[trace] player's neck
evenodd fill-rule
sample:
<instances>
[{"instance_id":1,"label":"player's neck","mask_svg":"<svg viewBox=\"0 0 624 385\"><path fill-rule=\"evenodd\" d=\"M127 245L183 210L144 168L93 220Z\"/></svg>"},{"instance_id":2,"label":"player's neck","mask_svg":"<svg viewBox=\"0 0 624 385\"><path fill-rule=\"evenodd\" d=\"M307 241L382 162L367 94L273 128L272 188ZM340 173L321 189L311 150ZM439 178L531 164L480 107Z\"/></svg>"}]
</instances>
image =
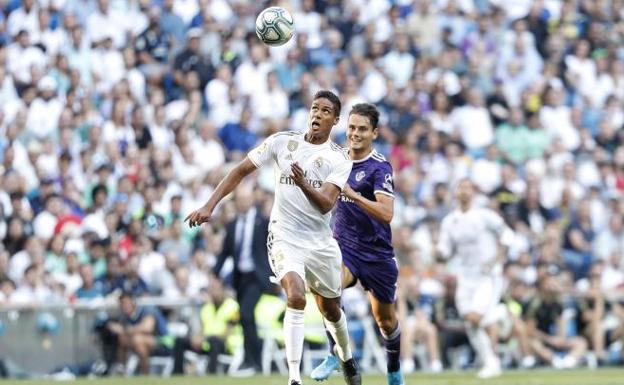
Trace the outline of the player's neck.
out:
<instances>
[{"instance_id":1,"label":"player's neck","mask_svg":"<svg viewBox=\"0 0 624 385\"><path fill-rule=\"evenodd\" d=\"M319 145L323 144L329 140L329 133L326 135L320 134L316 134L316 135L309 132L307 132L304 136L304 140L310 144Z\"/></svg>"},{"instance_id":2,"label":"player's neck","mask_svg":"<svg viewBox=\"0 0 624 385\"><path fill-rule=\"evenodd\" d=\"M470 210L471 206L471 203L469 202L467 203L461 203L460 202L459 207L462 212L466 212Z\"/></svg>"},{"instance_id":3,"label":"player's neck","mask_svg":"<svg viewBox=\"0 0 624 385\"><path fill-rule=\"evenodd\" d=\"M349 154L352 160L354 161L358 161L364 159L369 156L372 153L373 149L372 147L370 148L363 149L361 150L349 149Z\"/></svg>"}]
</instances>

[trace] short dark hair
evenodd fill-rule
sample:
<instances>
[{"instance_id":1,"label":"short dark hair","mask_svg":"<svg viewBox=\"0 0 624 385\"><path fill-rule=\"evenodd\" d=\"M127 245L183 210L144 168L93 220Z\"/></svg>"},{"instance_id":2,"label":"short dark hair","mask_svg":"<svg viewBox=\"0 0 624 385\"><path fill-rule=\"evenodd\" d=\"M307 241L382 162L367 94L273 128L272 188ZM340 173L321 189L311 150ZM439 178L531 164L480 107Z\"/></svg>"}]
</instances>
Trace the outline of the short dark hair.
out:
<instances>
[{"instance_id":1,"label":"short dark hair","mask_svg":"<svg viewBox=\"0 0 624 385\"><path fill-rule=\"evenodd\" d=\"M337 95L332 92L328 90L323 90L316 92L312 100L316 100L320 98L324 98L329 100L332 104L334 109L335 115L335 116L339 116L341 112L341 102Z\"/></svg>"},{"instance_id":2,"label":"short dark hair","mask_svg":"<svg viewBox=\"0 0 624 385\"><path fill-rule=\"evenodd\" d=\"M377 128L379 120L380 113L376 106L370 103L358 103L353 106L349 114L350 115L355 114L363 116L368 117L373 129Z\"/></svg>"},{"instance_id":3,"label":"short dark hair","mask_svg":"<svg viewBox=\"0 0 624 385\"><path fill-rule=\"evenodd\" d=\"M136 299L134 295L129 291L124 290L120 293L119 297L119 301L123 300L124 299L130 299L134 304L136 301Z\"/></svg>"},{"instance_id":4,"label":"short dark hair","mask_svg":"<svg viewBox=\"0 0 624 385\"><path fill-rule=\"evenodd\" d=\"M95 200L97 194L102 193L104 193L108 198L108 191L106 185L105 185L101 183L97 183L99 184L95 185L91 193L91 196L92 200Z\"/></svg>"}]
</instances>

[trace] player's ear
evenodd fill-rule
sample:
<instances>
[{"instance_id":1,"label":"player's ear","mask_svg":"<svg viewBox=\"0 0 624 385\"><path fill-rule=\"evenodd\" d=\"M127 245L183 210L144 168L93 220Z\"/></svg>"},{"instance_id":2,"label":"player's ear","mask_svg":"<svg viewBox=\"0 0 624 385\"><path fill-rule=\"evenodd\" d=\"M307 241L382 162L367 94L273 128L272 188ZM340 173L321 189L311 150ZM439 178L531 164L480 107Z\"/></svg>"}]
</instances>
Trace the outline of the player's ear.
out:
<instances>
[{"instance_id":1,"label":"player's ear","mask_svg":"<svg viewBox=\"0 0 624 385\"><path fill-rule=\"evenodd\" d=\"M379 134L379 129L380 128L377 127L373 128L373 140L376 140L378 138Z\"/></svg>"},{"instance_id":2,"label":"player's ear","mask_svg":"<svg viewBox=\"0 0 624 385\"><path fill-rule=\"evenodd\" d=\"M340 119L338 115L337 115L334 120L333 124L334 126L337 125Z\"/></svg>"}]
</instances>

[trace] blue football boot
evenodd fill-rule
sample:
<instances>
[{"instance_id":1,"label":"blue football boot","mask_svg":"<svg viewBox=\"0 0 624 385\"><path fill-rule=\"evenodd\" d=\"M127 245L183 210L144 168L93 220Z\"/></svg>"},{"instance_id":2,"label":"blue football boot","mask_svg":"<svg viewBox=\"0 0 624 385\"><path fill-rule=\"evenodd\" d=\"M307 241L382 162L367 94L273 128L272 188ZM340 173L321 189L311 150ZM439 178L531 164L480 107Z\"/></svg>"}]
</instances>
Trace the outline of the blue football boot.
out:
<instances>
[{"instance_id":1,"label":"blue football boot","mask_svg":"<svg viewBox=\"0 0 624 385\"><path fill-rule=\"evenodd\" d=\"M323 362L314 369L311 374L311 378L317 381L323 381L327 379L330 375L340 367L340 361L336 356L332 355L328 355L323 361Z\"/></svg>"}]
</instances>

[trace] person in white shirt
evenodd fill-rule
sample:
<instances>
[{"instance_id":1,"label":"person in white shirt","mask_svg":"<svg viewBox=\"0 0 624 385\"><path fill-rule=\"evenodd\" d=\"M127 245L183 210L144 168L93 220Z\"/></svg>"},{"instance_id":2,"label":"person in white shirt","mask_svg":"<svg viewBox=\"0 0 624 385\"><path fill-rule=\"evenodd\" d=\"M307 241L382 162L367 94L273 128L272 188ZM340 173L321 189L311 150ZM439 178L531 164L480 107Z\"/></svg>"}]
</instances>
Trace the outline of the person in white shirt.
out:
<instances>
[{"instance_id":1,"label":"person in white shirt","mask_svg":"<svg viewBox=\"0 0 624 385\"><path fill-rule=\"evenodd\" d=\"M121 51L113 47L113 40L111 35L105 35L103 39L94 53L93 71L99 81L96 88L101 92L104 93L110 92L114 85L125 77L126 68Z\"/></svg>"},{"instance_id":2,"label":"person in white shirt","mask_svg":"<svg viewBox=\"0 0 624 385\"><path fill-rule=\"evenodd\" d=\"M410 43L408 35L397 35L395 43L395 48L385 55L382 60L383 60L384 71L395 83L398 88L404 88L412 76L415 60L414 56L410 51Z\"/></svg>"},{"instance_id":3,"label":"person in white shirt","mask_svg":"<svg viewBox=\"0 0 624 385\"><path fill-rule=\"evenodd\" d=\"M596 64L593 59L589 56L591 47L589 42L586 40L579 40L576 44L573 54L567 55L564 60L567 70L565 76L567 81L577 89L582 96L591 97L595 89L597 77L597 73Z\"/></svg>"},{"instance_id":4,"label":"person in white shirt","mask_svg":"<svg viewBox=\"0 0 624 385\"><path fill-rule=\"evenodd\" d=\"M22 6L16 9L10 13L7 22L7 29L10 35L14 36L23 30L28 31L30 35L34 37L39 32L39 28L37 14L37 7L34 0L22 0Z\"/></svg>"},{"instance_id":5,"label":"person in white shirt","mask_svg":"<svg viewBox=\"0 0 624 385\"><path fill-rule=\"evenodd\" d=\"M551 88L546 91L545 105L541 109L539 115L540 121L543 127L545 127L552 139L559 139L567 151L575 151L580 145L581 140L579 131L574 125L570 107L563 104L564 95L562 90L555 88Z\"/></svg>"},{"instance_id":6,"label":"person in white shirt","mask_svg":"<svg viewBox=\"0 0 624 385\"><path fill-rule=\"evenodd\" d=\"M63 109L64 105L57 96L57 82L51 76L45 76L38 82L37 87L40 92L40 96L33 101L28 111L26 127L29 133L33 134L38 140L51 139L57 139L59 133L58 126L59 119Z\"/></svg>"},{"instance_id":7,"label":"person in white shirt","mask_svg":"<svg viewBox=\"0 0 624 385\"><path fill-rule=\"evenodd\" d=\"M207 83L204 92L205 99L207 104L210 109L227 100L230 86L232 82L232 74L230 66L226 64L223 64L217 68L215 77Z\"/></svg>"},{"instance_id":8,"label":"person in white shirt","mask_svg":"<svg viewBox=\"0 0 624 385\"><path fill-rule=\"evenodd\" d=\"M323 41L321 33L323 20L321 15L314 10L314 2L310 0L303 0L301 6L302 8L300 12L296 12L293 17L297 22L298 33L304 33L308 36L307 45L307 49L316 49L321 47Z\"/></svg>"},{"instance_id":9,"label":"person in white shirt","mask_svg":"<svg viewBox=\"0 0 624 385\"><path fill-rule=\"evenodd\" d=\"M479 187L480 191L490 195L501 184L502 172L502 167L497 159L499 152L497 146L492 144L486 148L486 152L485 157L479 159L474 162L471 168L471 179L475 185Z\"/></svg>"},{"instance_id":10,"label":"person in white shirt","mask_svg":"<svg viewBox=\"0 0 624 385\"><path fill-rule=\"evenodd\" d=\"M337 96L329 91L319 91L315 95L310 109L307 132L279 132L268 137L262 144L251 151L221 182L204 206L189 214L185 220L193 227L209 222L216 205L239 185L243 178L270 161L274 164L275 178L275 200L271 214L267 245L270 265L275 275L274 280L282 285L286 293L288 306L284 318L284 336L289 372L289 385L301 385L300 365L304 339L304 316L306 284L314 294L328 330L336 342L336 352L341 362L347 385L361 385L361 377L350 348L346 317L340 307L342 255L330 229L331 211L348 179L352 165L347 153L329 139L332 128L339 120L341 104Z\"/></svg>"},{"instance_id":11,"label":"person in white shirt","mask_svg":"<svg viewBox=\"0 0 624 385\"><path fill-rule=\"evenodd\" d=\"M239 92L245 96L251 96L257 92L264 92L267 88L267 75L273 66L268 62L266 60L266 48L259 44L255 44L250 49L249 59L240 64L235 73L234 80Z\"/></svg>"},{"instance_id":12,"label":"person in white shirt","mask_svg":"<svg viewBox=\"0 0 624 385\"><path fill-rule=\"evenodd\" d=\"M493 342L490 337L497 320L496 308L501 298L503 286L502 260L514 238L513 232L506 226L502 218L492 210L473 206L474 186L470 180L462 179L458 184L456 195L459 207L450 213L442 220L437 249L438 257L445 259L454 258L449 264L454 266L458 276L458 285L456 297L457 309L466 322L466 329L470 342L482 361L483 367L478 373L479 378L491 378L501 374L501 363L493 349Z\"/></svg>"},{"instance_id":13,"label":"person in white shirt","mask_svg":"<svg viewBox=\"0 0 624 385\"><path fill-rule=\"evenodd\" d=\"M469 150L476 151L483 150L494 141L494 130L489 113L485 105L483 95L478 89L474 88L468 91L467 104L454 110L450 117L451 122L453 123L455 134L460 137L462 142Z\"/></svg>"},{"instance_id":14,"label":"person in white shirt","mask_svg":"<svg viewBox=\"0 0 624 385\"><path fill-rule=\"evenodd\" d=\"M34 44L39 43L45 48L46 55L49 57L56 55L59 51L67 42L67 36L65 31L61 28L50 28L51 20L50 11L45 8L40 8L37 15L38 17L38 36L32 35L32 41Z\"/></svg>"},{"instance_id":15,"label":"person in white shirt","mask_svg":"<svg viewBox=\"0 0 624 385\"><path fill-rule=\"evenodd\" d=\"M61 197L57 194L52 194L45 199L45 209L36 216L33 221L33 227L34 235L45 241L50 240L54 234L55 227L58 221L58 217L63 214L64 208L64 204Z\"/></svg>"},{"instance_id":16,"label":"person in white shirt","mask_svg":"<svg viewBox=\"0 0 624 385\"><path fill-rule=\"evenodd\" d=\"M23 86L32 82L31 70L36 69L43 72L47 62L47 58L41 49L35 46L31 45L29 34L27 30L20 30L12 43L8 46L6 56L6 67L13 76L16 84Z\"/></svg>"},{"instance_id":17,"label":"person in white shirt","mask_svg":"<svg viewBox=\"0 0 624 385\"><path fill-rule=\"evenodd\" d=\"M129 26L132 24L127 15L122 12L109 8L109 0L97 0L97 11L90 14L86 21L85 31L88 31L89 37L92 42L98 43L111 35L115 48L121 48L126 45L127 35L130 30Z\"/></svg>"},{"instance_id":18,"label":"person in white shirt","mask_svg":"<svg viewBox=\"0 0 624 385\"><path fill-rule=\"evenodd\" d=\"M193 151L194 157L194 163L201 168L203 175L205 175L216 168L222 166L225 161L225 155L223 147L218 140L216 127L209 120L205 120L200 123L198 132L189 143ZM205 154L212 154L208 158L203 155Z\"/></svg>"},{"instance_id":19,"label":"person in white shirt","mask_svg":"<svg viewBox=\"0 0 624 385\"><path fill-rule=\"evenodd\" d=\"M288 96L280 86L275 72L269 72L267 75L267 89L263 92L258 92L252 95L251 100L251 107L254 114L254 118L259 119L265 119L279 123L288 117L289 109L289 101Z\"/></svg>"},{"instance_id":20,"label":"person in white shirt","mask_svg":"<svg viewBox=\"0 0 624 385\"><path fill-rule=\"evenodd\" d=\"M40 304L47 303L53 296L53 294L49 287L43 283L42 276L39 272L37 266L32 264L25 269L23 279L20 284L10 297L9 302L25 304Z\"/></svg>"}]
</instances>

